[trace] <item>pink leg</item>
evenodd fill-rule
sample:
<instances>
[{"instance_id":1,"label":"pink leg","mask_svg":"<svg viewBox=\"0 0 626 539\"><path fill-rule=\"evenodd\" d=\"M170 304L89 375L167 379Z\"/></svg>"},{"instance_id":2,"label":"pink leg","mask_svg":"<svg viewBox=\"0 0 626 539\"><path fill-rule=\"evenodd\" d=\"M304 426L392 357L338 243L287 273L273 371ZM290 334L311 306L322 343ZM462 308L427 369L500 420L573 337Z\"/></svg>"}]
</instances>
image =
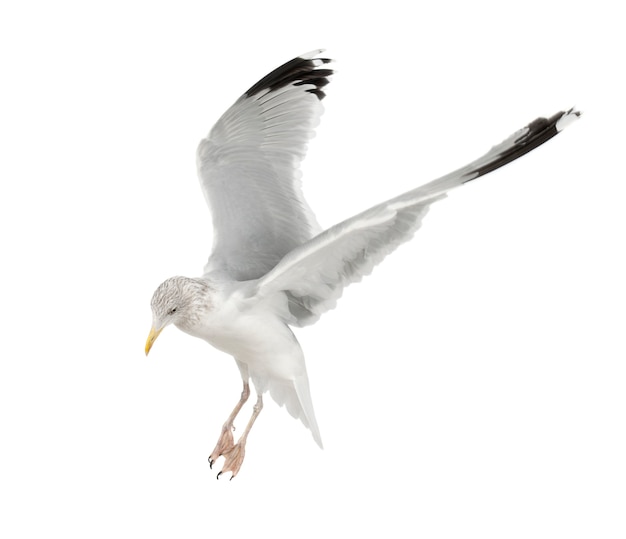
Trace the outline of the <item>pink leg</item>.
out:
<instances>
[{"instance_id":1,"label":"pink leg","mask_svg":"<svg viewBox=\"0 0 626 539\"><path fill-rule=\"evenodd\" d=\"M234 440L232 432L235 429L233 424L236 417L245 403L248 399L250 394L250 390L248 382L244 382L243 390L241 394L241 398L224 424L222 428L222 432L216 445L208 460L211 468L218 457L232 450L234 446Z\"/></svg>"},{"instance_id":2,"label":"pink leg","mask_svg":"<svg viewBox=\"0 0 626 539\"><path fill-rule=\"evenodd\" d=\"M222 473L230 471L232 472L230 480L236 476L240 469L244 459L245 453L245 448L247 437L256 419L263 408L262 395L259 394L253 409L253 413L245 429L237 443L228 451L224 453L225 461L223 468L217 475L218 480Z\"/></svg>"}]
</instances>

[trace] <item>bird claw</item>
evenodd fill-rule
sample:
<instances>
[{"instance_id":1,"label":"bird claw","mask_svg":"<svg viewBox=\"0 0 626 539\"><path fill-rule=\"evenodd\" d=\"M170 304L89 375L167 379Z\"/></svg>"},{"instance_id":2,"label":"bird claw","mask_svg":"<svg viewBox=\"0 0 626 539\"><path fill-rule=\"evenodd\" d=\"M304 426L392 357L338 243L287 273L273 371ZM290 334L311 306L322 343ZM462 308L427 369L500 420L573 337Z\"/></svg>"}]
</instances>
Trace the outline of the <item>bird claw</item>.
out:
<instances>
[{"instance_id":1,"label":"bird claw","mask_svg":"<svg viewBox=\"0 0 626 539\"><path fill-rule=\"evenodd\" d=\"M214 449L208 458L210 469L212 469L213 465L218 458L223 455L230 451L234 446L234 440L231 429L233 425L229 426L225 425L222 430L222 432Z\"/></svg>"},{"instance_id":2,"label":"bird claw","mask_svg":"<svg viewBox=\"0 0 626 539\"><path fill-rule=\"evenodd\" d=\"M223 468L217 475L218 481L222 474L230 471L232 475L231 474L230 481L238 474L244 459L245 453L245 444L240 441L231 448L228 452L224 453L225 460Z\"/></svg>"}]
</instances>

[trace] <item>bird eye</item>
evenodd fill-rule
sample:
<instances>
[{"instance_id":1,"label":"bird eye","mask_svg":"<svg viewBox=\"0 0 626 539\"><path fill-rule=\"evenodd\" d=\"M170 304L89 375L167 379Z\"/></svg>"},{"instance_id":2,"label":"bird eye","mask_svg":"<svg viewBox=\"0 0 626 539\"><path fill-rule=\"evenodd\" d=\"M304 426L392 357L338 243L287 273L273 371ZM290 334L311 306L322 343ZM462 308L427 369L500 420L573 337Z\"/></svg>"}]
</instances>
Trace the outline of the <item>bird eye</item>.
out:
<instances>
[{"instance_id":1,"label":"bird eye","mask_svg":"<svg viewBox=\"0 0 626 539\"><path fill-rule=\"evenodd\" d=\"M172 308L168 311L168 315L173 315L177 310L177 308L175 307L173 308Z\"/></svg>"}]
</instances>

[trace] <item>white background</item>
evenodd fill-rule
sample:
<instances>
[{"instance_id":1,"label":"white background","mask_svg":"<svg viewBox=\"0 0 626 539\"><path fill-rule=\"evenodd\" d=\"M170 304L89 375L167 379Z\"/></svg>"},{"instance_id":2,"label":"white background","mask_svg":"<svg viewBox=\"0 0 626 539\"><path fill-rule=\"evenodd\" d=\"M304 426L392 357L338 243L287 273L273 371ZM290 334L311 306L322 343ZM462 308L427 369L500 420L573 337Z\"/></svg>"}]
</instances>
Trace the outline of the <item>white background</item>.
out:
<instances>
[{"instance_id":1,"label":"white background","mask_svg":"<svg viewBox=\"0 0 626 539\"><path fill-rule=\"evenodd\" d=\"M0 150L2 261L0 409L0 536L5 537L338 537L623 538L626 533L625 261L623 100L625 94L623 18L607 2L439 2L436 7L406 2L214 2L6 2L0 10ZM297 335L306 353L316 411L326 449L320 452L307 431L269 400L249 439L246 461L235 481L217 480L206 459L241 389L233 360L172 328L162 334L148 359L142 352L151 321L149 302L156 285L173 274L199 275L211 245L210 219L195 178L195 147L222 112L256 80L291 57L320 46L336 61L324 117L304 165L304 192L324 227L464 164L530 121L575 105L585 111L581 120L529 156L455 192L432 209L419 233L362 283L347 290L337 309Z\"/></svg>"}]
</instances>

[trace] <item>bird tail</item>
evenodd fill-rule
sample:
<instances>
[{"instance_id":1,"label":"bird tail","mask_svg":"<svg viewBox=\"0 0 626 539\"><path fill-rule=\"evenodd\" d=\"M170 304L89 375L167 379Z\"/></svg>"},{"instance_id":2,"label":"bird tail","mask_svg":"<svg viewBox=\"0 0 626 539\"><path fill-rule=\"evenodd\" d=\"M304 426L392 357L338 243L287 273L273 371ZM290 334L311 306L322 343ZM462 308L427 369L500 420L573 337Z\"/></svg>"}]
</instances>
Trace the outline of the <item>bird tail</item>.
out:
<instances>
[{"instance_id":1,"label":"bird tail","mask_svg":"<svg viewBox=\"0 0 626 539\"><path fill-rule=\"evenodd\" d=\"M307 374L305 373L290 380L271 380L268 387L271 397L280 405L285 407L292 417L300 419L304 426L310 430L316 443L323 449L323 446L313 407Z\"/></svg>"}]
</instances>

